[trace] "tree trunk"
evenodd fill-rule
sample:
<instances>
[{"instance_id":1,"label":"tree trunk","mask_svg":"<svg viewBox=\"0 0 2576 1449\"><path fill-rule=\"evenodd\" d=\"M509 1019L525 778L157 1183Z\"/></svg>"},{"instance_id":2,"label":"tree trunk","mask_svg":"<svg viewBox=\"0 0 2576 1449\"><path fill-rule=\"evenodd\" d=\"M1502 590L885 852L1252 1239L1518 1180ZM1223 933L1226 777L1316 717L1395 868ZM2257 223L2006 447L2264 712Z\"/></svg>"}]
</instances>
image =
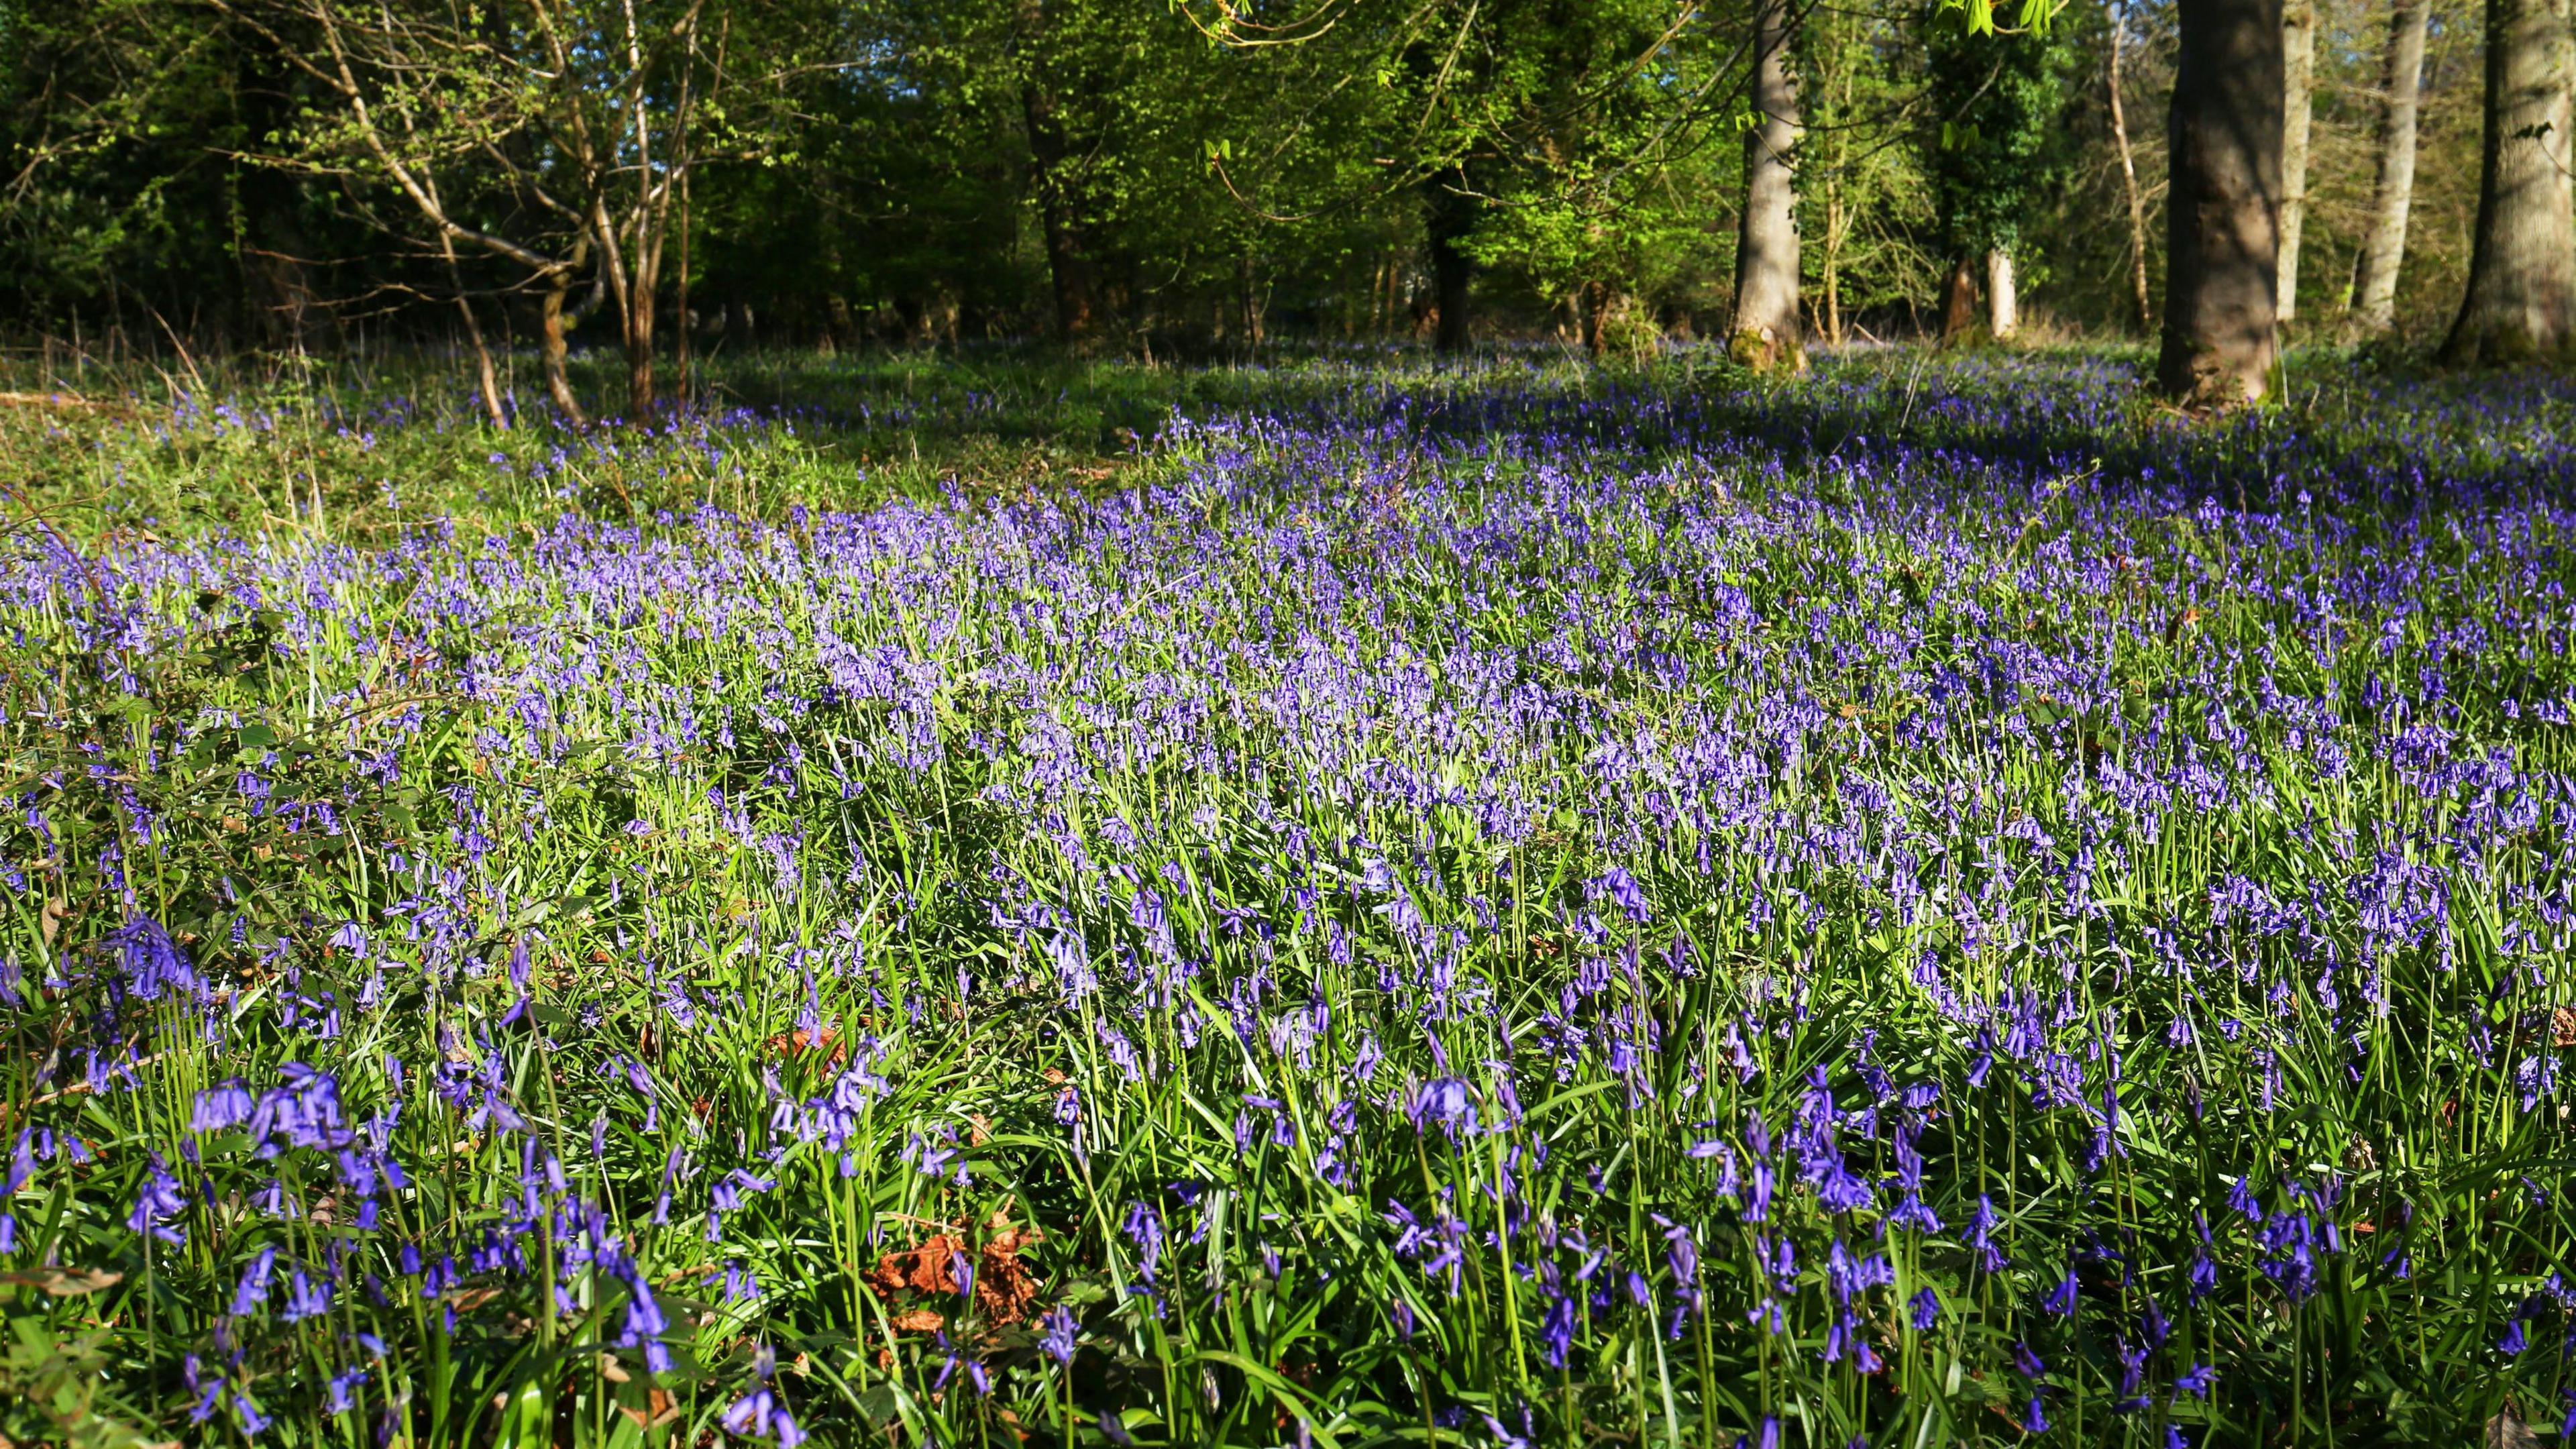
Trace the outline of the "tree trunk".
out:
<instances>
[{"instance_id":1,"label":"tree trunk","mask_svg":"<svg viewBox=\"0 0 2576 1449\"><path fill-rule=\"evenodd\" d=\"M1607 348L1606 321L1612 295L1611 289L1606 283L1595 281L1584 283L1579 295L1582 319L1582 338L1588 357L1597 364L1605 357Z\"/></svg>"},{"instance_id":2,"label":"tree trunk","mask_svg":"<svg viewBox=\"0 0 2576 1449\"><path fill-rule=\"evenodd\" d=\"M678 184L680 197L678 210L679 262L675 293L675 392L678 405L686 409L692 393L692 340L693 324L689 293L691 209L689 199L689 173L683 172Z\"/></svg>"},{"instance_id":3,"label":"tree trunk","mask_svg":"<svg viewBox=\"0 0 2576 1449\"><path fill-rule=\"evenodd\" d=\"M456 301L477 366L478 392L488 421L495 430L507 430L508 422L500 394L493 359L463 283L460 267L451 236L442 230L439 235L440 246L451 283L456 291Z\"/></svg>"},{"instance_id":4,"label":"tree trunk","mask_svg":"<svg viewBox=\"0 0 2576 1449\"><path fill-rule=\"evenodd\" d=\"M1463 167L1453 167L1428 182L1426 231L1433 273L1437 350L1445 354L1460 354L1470 346L1472 258L1463 246L1476 220L1476 206Z\"/></svg>"},{"instance_id":5,"label":"tree trunk","mask_svg":"<svg viewBox=\"0 0 2576 1449\"><path fill-rule=\"evenodd\" d=\"M1038 182L1038 212L1046 223L1046 272L1056 295L1056 339L1073 349L1089 345L1098 323L1092 304L1092 262L1082 254L1082 229L1072 216L1072 206L1052 179ZM1041 155L1041 173L1049 173L1061 164L1061 155Z\"/></svg>"},{"instance_id":6,"label":"tree trunk","mask_svg":"<svg viewBox=\"0 0 2576 1449\"><path fill-rule=\"evenodd\" d=\"M1097 330L1093 278L1067 164L1072 151L1055 98L1038 74L1038 59L1046 53L1047 19L1038 0L1022 0L1017 9L1021 40L1031 58L1029 71L1022 79L1020 95L1032 168L1031 178L1040 206L1059 340L1071 349L1087 350Z\"/></svg>"},{"instance_id":7,"label":"tree trunk","mask_svg":"<svg viewBox=\"0 0 2576 1449\"><path fill-rule=\"evenodd\" d=\"M495 364L469 300L460 293L457 302L477 365L478 392L487 420L496 430L507 430L508 423L497 380Z\"/></svg>"},{"instance_id":8,"label":"tree trunk","mask_svg":"<svg viewBox=\"0 0 2576 1449\"><path fill-rule=\"evenodd\" d=\"M2168 274L2157 380L2165 395L2190 408L2223 408L2263 399L2273 389L2277 368L2277 271L2284 91L2281 0L2178 0L2177 67L2169 114Z\"/></svg>"},{"instance_id":9,"label":"tree trunk","mask_svg":"<svg viewBox=\"0 0 2576 1449\"><path fill-rule=\"evenodd\" d=\"M2010 341L2018 332L2018 301L2013 257L2007 249L1995 248L1986 254L1989 330L1996 341Z\"/></svg>"},{"instance_id":10,"label":"tree trunk","mask_svg":"<svg viewBox=\"0 0 2576 1449\"><path fill-rule=\"evenodd\" d=\"M1248 251L1238 258L1238 280L1241 329L1248 351L1256 355L1265 343L1264 324L1255 263Z\"/></svg>"},{"instance_id":11,"label":"tree trunk","mask_svg":"<svg viewBox=\"0 0 2576 1449\"><path fill-rule=\"evenodd\" d=\"M1822 263L1822 279L1824 296L1823 321L1826 343L1839 349L1845 341L1840 294L1840 256L1846 230L1846 216L1840 193L1838 174L1841 169L1839 163L1827 177L1826 223Z\"/></svg>"},{"instance_id":12,"label":"tree trunk","mask_svg":"<svg viewBox=\"0 0 2576 1449\"><path fill-rule=\"evenodd\" d=\"M2394 326L2394 298L2404 254L2415 173L2420 85L2431 0L2397 0L2383 70L2378 163L2370 225L2356 262L2353 284L2354 308L2347 324L2347 335L2355 340L2388 332Z\"/></svg>"},{"instance_id":13,"label":"tree trunk","mask_svg":"<svg viewBox=\"0 0 2576 1449\"><path fill-rule=\"evenodd\" d=\"M2567 0L2487 0L2486 103L2480 198L2466 298L2441 355L2446 364L2507 364L2565 355L2576 320L2576 224L2566 163L2570 117Z\"/></svg>"},{"instance_id":14,"label":"tree trunk","mask_svg":"<svg viewBox=\"0 0 2576 1449\"><path fill-rule=\"evenodd\" d=\"M649 418L657 407L654 343L655 318L653 291L639 284L631 293L625 315L624 347L629 363L629 411L631 418L639 421Z\"/></svg>"},{"instance_id":15,"label":"tree trunk","mask_svg":"<svg viewBox=\"0 0 2576 1449\"><path fill-rule=\"evenodd\" d=\"M2109 17L2108 98L2109 119L2122 173L2130 236L2131 283L2138 324L2141 332L2152 331L2154 323L2148 278L2147 248L2148 244L2143 199L2124 116L2122 66L2126 17L2125 6L2114 4Z\"/></svg>"},{"instance_id":16,"label":"tree trunk","mask_svg":"<svg viewBox=\"0 0 2576 1449\"><path fill-rule=\"evenodd\" d=\"M2278 319L2285 324L2295 319L2310 144L2315 18L2314 0L2284 0L2284 116L2282 166L2282 196L2277 274Z\"/></svg>"},{"instance_id":17,"label":"tree trunk","mask_svg":"<svg viewBox=\"0 0 2576 1449\"><path fill-rule=\"evenodd\" d=\"M1789 68L1790 20L1787 0L1755 0L1751 101L1758 121L1745 136L1746 195L1739 228L1734 311L1730 326L1730 354L1758 372L1781 368L1802 372L1806 364L1801 335L1799 284L1800 260L1791 156L1800 134L1797 98Z\"/></svg>"},{"instance_id":18,"label":"tree trunk","mask_svg":"<svg viewBox=\"0 0 2576 1449\"><path fill-rule=\"evenodd\" d=\"M564 318L565 302L570 283L569 270L555 273L541 302L541 348L544 376L549 397L564 419L577 429L587 429L588 423L568 381L566 332Z\"/></svg>"},{"instance_id":19,"label":"tree trunk","mask_svg":"<svg viewBox=\"0 0 2576 1449\"><path fill-rule=\"evenodd\" d=\"M1963 255L1956 260L1944 279L1941 301L1942 324L1939 342L1944 347L1959 345L1975 338L1978 321L1978 291L1972 261Z\"/></svg>"},{"instance_id":20,"label":"tree trunk","mask_svg":"<svg viewBox=\"0 0 2576 1449\"><path fill-rule=\"evenodd\" d=\"M589 425L568 380L565 310L574 274L587 260L587 241L576 239L569 262L549 273L541 305L541 360L549 398L565 421L578 430L586 430Z\"/></svg>"}]
</instances>

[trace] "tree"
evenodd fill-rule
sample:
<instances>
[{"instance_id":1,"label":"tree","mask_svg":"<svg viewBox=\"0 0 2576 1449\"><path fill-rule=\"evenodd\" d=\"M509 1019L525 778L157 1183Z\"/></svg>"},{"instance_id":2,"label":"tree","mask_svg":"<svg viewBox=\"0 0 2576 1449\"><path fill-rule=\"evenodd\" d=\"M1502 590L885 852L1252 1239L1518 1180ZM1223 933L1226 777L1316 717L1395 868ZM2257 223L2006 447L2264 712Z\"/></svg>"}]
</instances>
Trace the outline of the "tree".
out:
<instances>
[{"instance_id":1,"label":"tree","mask_svg":"<svg viewBox=\"0 0 2576 1449\"><path fill-rule=\"evenodd\" d=\"M1667 0L1598 0L1585 6L1542 0L1497 6L1492 46L1501 83L1514 98L1511 110L1498 117L1481 166L1485 201L1469 247L1478 263L1507 278L1515 271L1570 319L1588 353L1598 360L1618 341L1633 349L1655 334L1652 310L1685 294L1692 272L1713 271L1722 256L1723 234L1709 223L1705 199L1722 184L1724 117L1719 105L1694 99L1720 92L1728 61L1707 25L1677 25Z\"/></svg>"},{"instance_id":2,"label":"tree","mask_svg":"<svg viewBox=\"0 0 2576 1449\"><path fill-rule=\"evenodd\" d=\"M2281 0L2178 0L2177 68L2168 121L2167 287L2157 377L2165 395L2188 408L2223 408L2261 400L2274 389L2278 362L2277 301L2284 88Z\"/></svg>"},{"instance_id":3,"label":"tree","mask_svg":"<svg viewBox=\"0 0 2576 1449\"><path fill-rule=\"evenodd\" d=\"M2570 39L2566 0L2487 0L2484 123L2480 194L2466 297L2440 355L2453 365L2513 363L2564 356L2576 342L2576 222L2569 183Z\"/></svg>"},{"instance_id":4,"label":"tree","mask_svg":"<svg viewBox=\"0 0 2576 1449\"><path fill-rule=\"evenodd\" d=\"M2278 321L2289 324L2296 317L2297 291L2306 208L2312 122L2312 87L2317 16L2314 0L2283 0L2284 109L2282 179L2276 285Z\"/></svg>"},{"instance_id":5,"label":"tree","mask_svg":"<svg viewBox=\"0 0 2576 1449\"><path fill-rule=\"evenodd\" d=\"M1095 100L1100 88L1095 77L1083 75L1079 58L1083 27L1069 27L1040 0L1022 0L1018 7L1019 86L1025 122L1031 190L1040 214L1059 341L1078 351L1090 347L1099 328L1085 191L1089 161L1097 152L1076 137L1063 94L1070 78L1077 101Z\"/></svg>"},{"instance_id":6,"label":"tree","mask_svg":"<svg viewBox=\"0 0 2576 1449\"><path fill-rule=\"evenodd\" d=\"M2376 136L2376 173L2368 226L2355 266L2352 310L2347 321L2347 335L2355 340L2387 333L2394 325L2395 291L2404 255L2415 177L2420 86L2431 0L2398 0L2390 24L2381 83L2381 103Z\"/></svg>"},{"instance_id":7,"label":"tree","mask_svg":"<svg viewBox=\"0 0 2576 1449\"><path fill-rule=\"evenodd\" d=\"M2075 53L2061 31L2021 30L1984 37L1966 34L1935 11L1925 17L1926 111L1921 140L1942 246L1951 262L1942 293L1943 339L1954 343L1977 327L1977 274L1986 275L1986 330L1990 336L2007 337L2017 326L2018 279L2013 268L2025 224L2064 178L2071 156L2064 113L2072 88Z\"/></svg>"},{"instance_id":8,"label":"tree","mask_svg":"<svg viewBox=\"0 0 2576 1449\"><path fill-rule=\"evenodd\" d=\"M459 246L518 270L512 284L545 292L543 349L549 393L569 417L581 417L564 372L564 297L580 271L592 267L614 306L628 360L629 409L640 416L656 408L655 323L678 198L693 171L726 142L741 156L756 103L726 67L723 37L708 44L709 0L530 0L524 9L364 6L337 0L207 0L216 10L273 44L304 75L315 103L267 163L339 182L383 232L429 249L457 276Z\"/></svg>"},{"instance_id":9,"label":"tree","mask_svg":"<svg viewBox=\"0 0 2576 1449\"><path fill-rule=\"evenodd\" d=\"M2128 273L2137 324L2143 332L2154 327L2148 277L2148 242L2143 195L2125 117L2123 93L2123 59L2129 22L2127 5L2116 0L2107 7L2106 78L2107 120L2120 171L2128 228Z\"/></svg>"},{"instance_id":10,"label":"tree","mask_svg":"<svg viewBox=\"0 0 2576 1449\"><path fill-rule=\"evenodd\" d=\"M284 178L243 166L234 157L287 118L280 76L288 67L273 47L185 0L0 0L0 304L20 326L76 325L82 314L157 341L162 325L240 342L298 346L327 321L331 301L309 263L348 232L345 223Z\"/></svg>"},{"instance_id":11,"label":"tree","mask_svg":"<svg viewBox=\"0 0 2576 1449\"><path fill-rule=\"evenodd\" d=\"M1729 325L1729 353L1757 371L1805 369L1799 290L1800 254L1792 154L1799 140L1798 98L1789 65L1792 21L1787 0L1754 0L1751 42L1750 111L1744 130L1744 201L1740 216L1733 315Z\"/></svg>"},{"instance_id":12,"label":"tree","mask_svg":"<svg viewBox=\"0 0 2576 1449\"><path fill-rule=\"evenodd\" d=\"M1921 100L1920 68L1911 47L1893 44L1886 15L1849 6L1822 6L1811 11L1800 33L1801 108L1807 131L1799 159L1802 232L1810 241L1816 281L1815 319L1828 343L1840 346L1859 312L1896 307L1912 309L1931 290L1939 269L1925 249L1936 223L1920 147L1887 143L1902 131Z\"/></svg>"}]
</instances>

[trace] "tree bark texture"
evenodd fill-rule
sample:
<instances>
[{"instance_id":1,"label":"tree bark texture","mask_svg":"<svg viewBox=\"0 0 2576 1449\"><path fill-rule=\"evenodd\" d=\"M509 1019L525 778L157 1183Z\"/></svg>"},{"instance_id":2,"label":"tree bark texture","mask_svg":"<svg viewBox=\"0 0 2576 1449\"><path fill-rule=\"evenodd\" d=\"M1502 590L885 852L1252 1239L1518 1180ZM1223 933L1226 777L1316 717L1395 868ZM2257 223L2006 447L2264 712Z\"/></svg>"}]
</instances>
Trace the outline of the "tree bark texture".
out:
<instances>
[{"instance_id":1,"label":"tree bark texture","mask_svg":"<svg viewBox=\"0 0 2576 1449\"><path fill-rule=\"evenodd\" d=\"M1444 354L1463 353L1470 345L1472 260L1464 245L1476 221L1476 200L1468 189L1464 168L1452 168L1431 178L1426 190L1426 231L1433 273L1437 349Z\"/></svg>"},{"instance_id":2,"label":"tree bark texture","mask_svg":"<svg viewBox=\"0 0 2576 1449\"><path fill-rule=\"evenodd\" d=\"M464 283L452 236L443 230L438 235L439 245L468 341L476 362L478 391L488 423L496 430L507 430L508 420L501 397L494 362Z\"/></svg>"},{"instance_id":3,"label":"tree bark texture","mask_svg":"<svg viewBox=\"0 0 2576 1449\"><path fill-rule=\"evenodd\" d=\"M1985 260L1988 280L1987 291L1989 330L1996 341L2009 341L2018 334L2018 298L2013 257L2007 249L1995 248L1988 252Z\"/></svg>"},{"instance_id":4,"label":"tree bark texture","mask_svg":"<svg viewBox=\"0 0 2576 1449\"><path fill-rule=\"evenodd\" d=\"M637 420L649 418L658 407L654 349L655 314L653 293L638 287L630 296L626 317L624 344L628 365L630 415Z\"/></svg>"},{"instance_id":5,"label":"tree bark texture","mask_svg":"<svg viewBox=\"0 0 2576 1449\"><path fill-rule=\"evenodd\" d=\"M1612 294L1607 283L1592 281L1583 284L1579 290L1578 303L1580 309L1582 342L1589 358L1598 364L1607 352L1606 321Z\"/></svg>"},{"instance_id":6,"label":"tree bark texture","mask_svg":"<svg viewBox=\"0 0 2576 1449\"><path fill-rule=\"evenodd\" d=\"M2272 390L2277 370L2277 272L2285 81L2281 0L2178 0L2177 67L2168 120L2169 187L2166 297L2158 369L2158 384L2168 397L2188 408L2222 408L2260 400Z\"/></svg>"},{"instance_id":7,"label":"tree bark texture","mask_svg":"<svg viewBox=\"0 0 2576 1449\"><path fill-rule=\"evenodd\" d=\"M1941 298L1942 322L1939 342L1945 347L1958 345L1974 340L1978 324L1978 290L1973 262L1968 256L1959 257L1945 276Z\"/></svg>"},{"instance_id":8,"label":"tree bark texture","mask_svg":"<svg viewBox=\"0 0 2576 1449\"><path fill-rule=\"evenodd\" d=\"M694 323L689 294L691 213L688 175L684 172L678 181L679 195L678 215L679 261L675 291L675 389L677 402L685 409L692 395L693 330Z\"/></svg>"},{"instance_id":9,"label":"tree bark texture","mask_svg":"<svg viewBox=\"0 0 2576 1449\"><path fill-rule=\"evenodd\" d=\"M1076 350L1088 348L1097 330L1093 278L1069 171L1070 145L1056 99L1039 73L1047 48L1047 18L1038 0L1023 0L1018 9L1020 39L1029 56L1020 94L1032 169L1031 183L1039 204L1059 341Z\"/></svg>"},{"instance_id":10,"label":"tree bark texture","mask_svg":"<svg viewBox=\"0 0 2576 1449\"><path fill-rule=\"evenodd\" d=\"M2420 86L2431 0L2399 0L2391 24L2382 79L2376 178L2370 223L2356 261L2348 335L2356 340L2389 332L2394 326L2395 293L2404 255L2415 174Z\"/></svg>"},{"instance_id":11,"label":"tree bark texture","mask_svg":"<svg viewBox=\"0 0 2576 1449\"><path fill-rule=\"evenodd\" d=\"M1083 250L1081 231L1064 176L1066 147L1050 99L1042 89L1030 84L1022 93L1049 265L1059 340L1072 347L1086 347L1097 330L1090 263Z\"/></svg>"},{"instance_id":12,"label":"tree bark texture","mask_svg":"<svg viewBox=\"0 0 2576 1449\"><path fill-rule=\"evenodd\" d=\"M1788 62L1791 39L1788 0L1756 0L1751 100L1757 120L1745 137L1746 196L1739 227L1734 314L1730 326L1730 354L1759 372L1780 368L1802 372L1806 363L1801 335L1799 284L1800 261L1791 155L1800 134L1798 102Z\"/></svg>"},{"instance_id":13,"label":"tree bark texture","mask_svg":"<svg viewBox=\"0 0 2576 1449\"><path fill-rule=\"evenodd\" d=\"M565 420L576 429L587 429L588 422L568 382L566 329L564 317L569 278L568 274L558 274L550 281L541 303L541 352L544 375L549 398Z\"/></svg>"},{"instance_id":14,"label":"tree bark texture","mask_svg":"<svg viewBox=\"0 0 2576 1449\"><path fill-rule=\"evenodd\" d=\"M2572 213L2568 163L2570 44L2567 0L2487 0L2486 101L2480 196L2466 297L2441 355L2453 365L2510 364L2565 355L2576 327L2576 213Z\"/></svg>"},{"instance_id":15,"label":"tree bark texture","mask_svg":"<svg viewBox=\"0 0 2576 1449\"><path fill-rule=\"evenodd\" d=\"M2277 292L2279 321L2289 323L2296 315L2312 113L2314 43L2316 28L2315 0L2285 0L2283 45L2285 82L2281 210Z\"/></svg>"},{"instance_id":16,"label":"tree bark texture","mask_svg":"<svg viewBox=\"0 0 2576 1449\"><path fill-rule=\"evenodd\" d=\"M2113 6L2110 17L2107 91L2109 119L2122 174L2130 234L2131 283L2138 325L2142 332L2152 331L2154 324L2148 277L2147 236L2143 198L2125 120L2122 92L2122 60L2126 22L2125 6Z\"/></svg>"}]
</instances>

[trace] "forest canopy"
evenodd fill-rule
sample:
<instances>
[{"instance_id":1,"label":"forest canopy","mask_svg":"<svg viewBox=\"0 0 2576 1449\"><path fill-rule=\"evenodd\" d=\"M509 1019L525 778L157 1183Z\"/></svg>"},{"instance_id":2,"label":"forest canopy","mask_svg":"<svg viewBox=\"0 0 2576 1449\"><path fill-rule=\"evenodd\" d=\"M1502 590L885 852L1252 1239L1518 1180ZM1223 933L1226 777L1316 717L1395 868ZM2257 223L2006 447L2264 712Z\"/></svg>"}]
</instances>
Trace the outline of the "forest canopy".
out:
<instances>
[{"instance_id":1,"label":"forest canopy","mask_svg":"<svg viewBox=\"0 0 2576 1449\"><path fill-rule=\"evenodd\" d=\"M2167 264L2168 118L2190 5L2079 0L2032 18L2007 5L1988 28L1947 0L1822 4L1767 0L1474 0L1278 7L1205 0L408 0L0 0L0 321L14 331L317 349L359 332L645 347L902 344L1045 336L1088 350L1237 354L1271 339L1554 338L1606 353L1740 331L1738 310L1763 305L1825 344L1923 334L2153 335ZM2437 338L2461 306L2478 208L2484 25L2463 0L2424 0L2397 13L2351 0L2291 5L2280 309L2302 338ZM2363 261L2387 216L2396 63L2411 22L2419 54L2404 138L2420 155L2397 202L2397 253L2374 306ZM1786 235L1786 300L1746 292L1763 234Z\"/></svg>"}]
</instances>

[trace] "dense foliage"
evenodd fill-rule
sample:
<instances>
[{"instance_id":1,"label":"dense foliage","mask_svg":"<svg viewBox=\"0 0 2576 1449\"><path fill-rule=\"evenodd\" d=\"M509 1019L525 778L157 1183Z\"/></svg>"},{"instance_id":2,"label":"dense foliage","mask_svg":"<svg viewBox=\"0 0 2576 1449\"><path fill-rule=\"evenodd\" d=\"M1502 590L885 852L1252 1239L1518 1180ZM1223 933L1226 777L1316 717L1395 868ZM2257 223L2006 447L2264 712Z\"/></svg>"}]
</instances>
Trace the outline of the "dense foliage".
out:
<instances>
[{"instance_id":1,"label":"dense foliage","mask_svg":"<svg viewBox=\"0 0 2576 1449\"><path fill-rule=\"evenodd\" d=\"M2570 1378L2571 733L2569 512L2576 395L2306 376L2285 408L2193 432L2143 413L2119 362L1836 363L1778 389L1672 368L1617 377L1507 360L1473 373L1321 358L1273 373L806 371L804 401L571 434L534 415L491 433L460 396L268 390L18 421L6 444L28 477L0 556L4 1185L0 1434L114 1443L117 1423L207 1443L696 1443L703 1431L789 1443L1755 1444L2468 1442L2499 1414L2557 1433Z\"/></svg>"},{"instance_id":2,"label":"dense foliage","mask_svg":"<svg viewBox=\"0 0 2576 1449\"><path fill-rule=\"evenodd\" d=\"M1128 354L1245 354L1271 336L1427 336L1438 301L1426 245L1434 226L1463 226L1479 267L1474 306L1488 335L1603 335L1622 351L1725 327L1742 185L1746 5L1500 0L1403 6L1241 7L1191 0L793 0L645 0L646 32L696 14L698 101L679 107L669 59L646 61L642 101L699 159L660 297L666 348L685 309L698 349L1036 335L1061 329L1064 289L1086 294L1085 345ZM404 192L367 153L348 109L299 64L326 52L316 15L400 25L405 62L371 75L382 126L467 224L558 257L583 198L564 184L563 112L624 107L622 5L603 0L364 4L325 0L0 0L0 327L148 347L242 345L331 352L367 335L451 333L461 291L495 334L535 335L543 286L524 263L467 246L452 269ZM2046 38L1960 34L1954 6L1801 6L1794 66L1809 129L1795 154L1813 332L1839 342L1847 316L1882 337L1920 322L1961 246L2009 243L2036 324L2134 330L2123 174L2104 89L2115 28L2151 268L2161 269L2164 121L2176 11L2167 3L2062 6ZM2321 16L2301 315L2340 313L2372 200L2385 7L2328 0ZM2425 72L2424 156L2399 310L2410 335L2432 334L2459 306L2477 178L2480 25L2462 0L2439 0ZM575 347L615 345L593 247L573 310ZM542 60L548 23L589 34L571 82Z\"/></svg>"}]
</instances>

